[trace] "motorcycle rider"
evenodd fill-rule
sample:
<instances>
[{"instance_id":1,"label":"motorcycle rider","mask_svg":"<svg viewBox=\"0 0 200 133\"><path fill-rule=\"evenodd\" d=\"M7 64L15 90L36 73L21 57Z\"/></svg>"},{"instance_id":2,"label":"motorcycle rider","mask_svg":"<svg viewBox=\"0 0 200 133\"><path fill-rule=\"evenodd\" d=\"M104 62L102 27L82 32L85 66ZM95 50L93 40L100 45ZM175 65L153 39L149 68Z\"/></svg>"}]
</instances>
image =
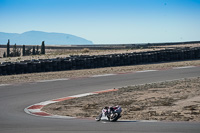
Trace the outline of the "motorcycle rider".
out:
<instances>
[{"instance_id":1,"label":"motorcycle rider","mask_svg":"<svg viewBox=\"0 0 200 133\"><path fill-rule=\"evenodd\" d=\"M113 112L115 108L118 108L118 104L117 106L108 106L110 107L106 106L102 109L102 113L95 119L98 121L100 121L102 117L102 116L106 116L112 112L112 110Z\"/></svg>"}]
</instances>

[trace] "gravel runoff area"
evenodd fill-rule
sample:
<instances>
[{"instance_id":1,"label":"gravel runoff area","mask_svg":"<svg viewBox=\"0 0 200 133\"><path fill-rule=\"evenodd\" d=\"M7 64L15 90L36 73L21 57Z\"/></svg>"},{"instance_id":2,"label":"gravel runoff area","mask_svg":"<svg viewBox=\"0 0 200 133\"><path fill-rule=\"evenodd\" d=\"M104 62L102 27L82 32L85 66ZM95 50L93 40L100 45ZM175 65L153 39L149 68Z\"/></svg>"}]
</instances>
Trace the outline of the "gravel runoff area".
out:
<instances>
[{"instance_id":1,"label":"gravel runoff area","mask_svg":"<svg viewBox=\"0 0 200 133\"><path fill-rule=\"evenodd\" d=\"M36 73L24 74L14 75L0 76L0 84L14 84L30 82L34 82L44 80L49 80L58 79L69 78L88 77L88 76L105 74L118 73L124 73L129 72L146 70L161 69L166 69L174 67L191 66L199 66L200 64L200 60L194 60L190 61L184 61L165 63L148 64L138 65L127 66L115 67L100 68L92 69L74 70L66 71L50 72Z\"/></svg>"},{"instance_id":2,"label":"gravel runoff area","mask_svg":"<svg viewBox=\"0 0 200 133\"><path fill-rule=\"evenodd\" d=\"M196 77L198 78L193 78L155 83L133 86L121 88L117 91L87 96L79 98L72 99L61 102L56 103L45 106L42 110L52 114L57 115L69 116L78 117L95 118L99 114L101 110L104 106L115 105L120 105L123 110L121 119L134 120L147 120L170 121L200 121L200 77Z\"/></svg>"}]
</instances>

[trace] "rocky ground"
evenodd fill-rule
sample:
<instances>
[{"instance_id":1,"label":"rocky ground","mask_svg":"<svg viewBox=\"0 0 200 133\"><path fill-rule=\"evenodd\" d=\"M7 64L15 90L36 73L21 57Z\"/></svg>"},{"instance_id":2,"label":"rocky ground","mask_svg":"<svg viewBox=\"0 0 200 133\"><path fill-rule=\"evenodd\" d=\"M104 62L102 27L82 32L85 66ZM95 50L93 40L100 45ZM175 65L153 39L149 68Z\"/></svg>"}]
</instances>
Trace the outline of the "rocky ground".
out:
<instances>
[{"instance_id":1,"label":"rocky ground","mask_svg":"<svg viewBox=\"0 0 200 133\"><path fill-rule=\"evenodd\" d=\"M200 121L200 77L196 78L192 78L188 79L157 83L147 84L143 85L120 88L118 91L99 94L78 98L56 103L46 106L41 110L43 110L52 114L68 116L83 117L95 118L99 114L101 110L104 106L116 105L120 105L123 110L121 119L136 120L148 120L171 121Z\"/></svg>"}]
</instances>

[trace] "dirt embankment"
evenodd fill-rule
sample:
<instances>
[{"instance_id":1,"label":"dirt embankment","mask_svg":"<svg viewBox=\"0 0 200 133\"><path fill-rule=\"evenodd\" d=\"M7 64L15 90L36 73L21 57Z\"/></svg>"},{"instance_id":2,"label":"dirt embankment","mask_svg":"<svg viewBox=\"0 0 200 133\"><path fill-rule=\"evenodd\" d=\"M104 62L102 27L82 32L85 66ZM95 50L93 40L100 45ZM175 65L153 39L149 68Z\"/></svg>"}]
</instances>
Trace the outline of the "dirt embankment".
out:
<instances>
[{"instance_id":1,"label":"dirt embankment","mask_svg":"<svg viewBox=\"0 0 200 133\"><path fill-rule=\"evenodd\" d=\"M94 95L68 100L62 102L51 104L45 107L41 110L48 112L52 114L68 116L83 117L89 117L93 118L96 117L104 106L114 105L118 105L122 106L123 111L121 119L138 120L150 120L173 121L200 121L200 77L196 78L192 78L183 80L179 80L167 82L148 84L136 86L133 86L121 88L117 91Z\"/></svg>"}]
</instances>

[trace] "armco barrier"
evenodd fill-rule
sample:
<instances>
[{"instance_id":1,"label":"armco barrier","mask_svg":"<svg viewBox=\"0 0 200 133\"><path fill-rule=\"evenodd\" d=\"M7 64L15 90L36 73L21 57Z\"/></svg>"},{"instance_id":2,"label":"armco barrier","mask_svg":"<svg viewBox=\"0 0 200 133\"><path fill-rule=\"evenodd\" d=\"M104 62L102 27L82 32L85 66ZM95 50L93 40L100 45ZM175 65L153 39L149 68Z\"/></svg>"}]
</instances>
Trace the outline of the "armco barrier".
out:
<instances>
[{"instance_id":1,"label":"armco barrier","mask_svg":"<svg viewBox=\"0 0 200 133\"><path fill-rule=\"evenodd\" d=\"M200 59L200 48L180 48L178 49L167 49L158 51L142 52L136 53L114 54L107 55L85 56L74 56L63 58L49 59L29 60L25 60L25 61L10 63L12 62L4 62L0 64L0 75L22 74L27 73L48 72L53 71L74 70L80 69L97 68L106 67L117 66L132 65L150 63L162 62L175 61L193 59Z\"/></svg>"}]
</instances>

